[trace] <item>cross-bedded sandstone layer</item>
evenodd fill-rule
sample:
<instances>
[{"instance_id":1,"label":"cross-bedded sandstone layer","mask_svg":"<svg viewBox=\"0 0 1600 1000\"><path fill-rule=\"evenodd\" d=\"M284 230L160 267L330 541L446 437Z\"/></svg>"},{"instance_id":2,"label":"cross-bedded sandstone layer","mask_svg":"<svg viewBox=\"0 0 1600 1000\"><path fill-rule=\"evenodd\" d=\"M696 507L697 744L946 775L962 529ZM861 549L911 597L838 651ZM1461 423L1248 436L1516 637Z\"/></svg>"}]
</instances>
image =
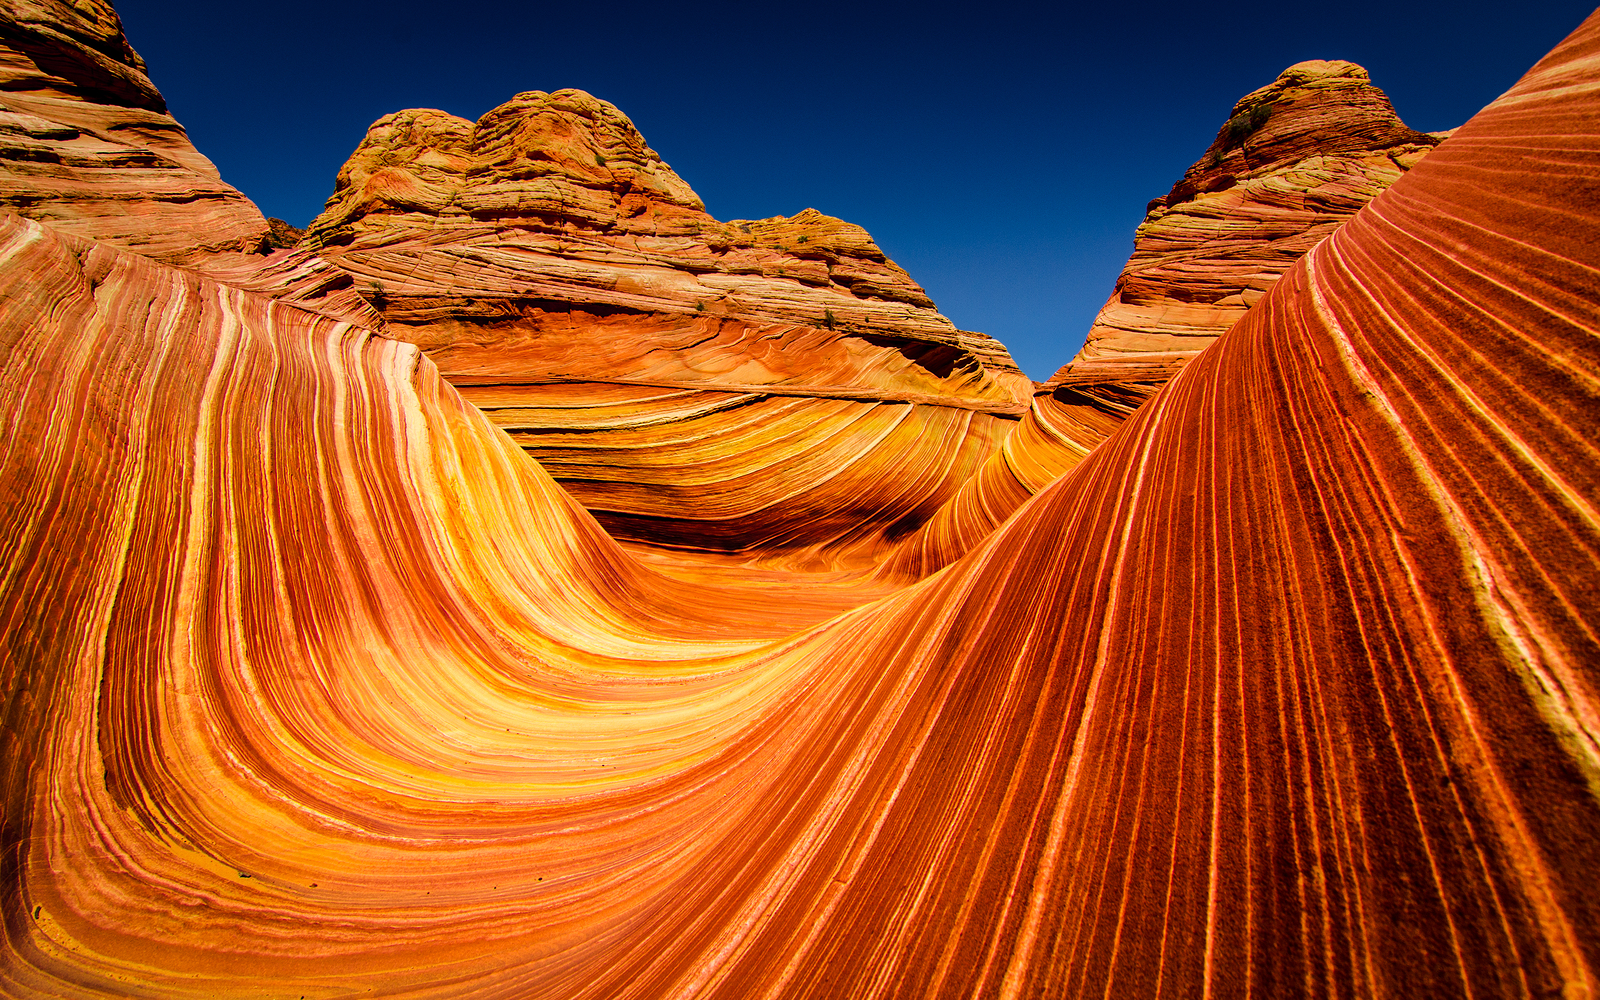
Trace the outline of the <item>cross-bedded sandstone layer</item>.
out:
<instances>
[{"instance_id":1,"label":"cross-bedded sandstone layer","mask_svg":"<svg viewBox=\"0 0 1600 1000\"><path fill-rule=\"evenodd\" d=\"M1600 15L1594 16L1507 93L1302 259L1222 338L967 556L912 586L881 588L624 548L414 346L383 336L316 289L315 264L290 253L270 259L294 301L236 261L184 269L9 214L0 224L0 681L1 993L19 997L526 997L1591 996L1600 991L1600 621L1600 250L1589 235L1600 212Z\"/></svg>"},{"instance_id":2,"label":"cross-bedded sandstone layer","mask_svg":"<svg viewBox=\"0 0 1600 1000\"><path fill-rule=\"evenodd\" d=\"M256 206L220 178L213 164L195 149L146 74L144 62L126 41L117 14L105 0L3 0L0 4L0 206L52 224L60 230L102 240L171 262L189 263L217 251L253 251L261 246L269 228Z\"/></svg>"},{"instance_id":3,"label":"cross-bedded sandstone layer","mask_svg":"<svg viewBox=\"0 0 1600 1000\"><path fill-rule=\"evenodd\" d=\"M808 209L793 217L719 223L617 109L580 91L522 94L473 123L428 109L398 112L377 122L339 174L335 194L309 231L307 245L346 272L387 322L385 334L420 345L459 390L523 445L613 531L623 536L687 547L789 553L788 559L815 560L817 551L873 553L891 536L920 523L994 452L1024 408L1033 387L995 340L956 329L861 228Z\"/></svg>"},{"instance_id":4,"label":"cross-bedded sandstone layer","mask_svg":"<svg viewBox=\"0 0 1600 1000\"><path fill-rule=\"evenodd\" d=\"M1290 66L1272 83L1240 99L1212 144L1165 196L1153 200L1136 234L1134 252L1076 359L1052 381L1072 385L1104 370L1128 381L1191 360L1237 321L1302 256L1412 167L1449 133L1420 133L1404 125L1364 68L1348 62L1314 60Z\"/></svg>"}]
</instances>

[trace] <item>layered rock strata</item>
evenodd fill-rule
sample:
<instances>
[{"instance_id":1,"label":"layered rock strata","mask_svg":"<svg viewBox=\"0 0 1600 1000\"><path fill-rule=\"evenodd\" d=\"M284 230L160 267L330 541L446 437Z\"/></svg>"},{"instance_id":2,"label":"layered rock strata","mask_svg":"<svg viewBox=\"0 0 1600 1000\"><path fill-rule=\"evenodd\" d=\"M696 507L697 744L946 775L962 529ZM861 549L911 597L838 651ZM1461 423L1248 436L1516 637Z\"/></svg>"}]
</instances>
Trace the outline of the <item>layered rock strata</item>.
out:
<instances>
[{"instance_id":1,"label":"layered rock strata","mask_svg":"<svg viewBox=\"0 0 1600 1000\"><path fill-rule=\"evenodd\" d=\"M1590 888L1600 864L1600 443L1600 254L1588 233L1600 215L1600 14L1500 100L1298 263L1218 343L967 557L919 584L841 614L788 604L808 591L665 576L634 560L413 347L334 319L11 216L0 221L0 408L13 432L0 458L0 679L4 679L1 990L13 997L559 997L1188 996L1539 997L1600 992L1600 913Z\"/></svg>"},{"instance_id":2,"label":"layered rock strata","mask_svg":"<svg viewBox=\"0 0 1600 1000\"><path fill-rule=\"evenodd\" d=\"M194 148L145 72L145 64L128 43L112 5L101 0L0 0L0 206L51 224L58 230L101 240L169 262L189 263L216 252L258 250L267 236L267 221L249 200L221 180L214 165Z\"/></svg>"},{"instance_id":3,"label":"layered rock strata","mask_svg":"<svg viewBox=\"0 0 1600 1000\"><path fill-rule=\"evenodd\" d=\"M1295 262L1401 177L1449 133L1420 133L1405 126L1364 68L1348 62L1314 60L1290 66L1273 83L1241 98L1209 147L1165 196L1153 199L1135 236L1135 249L1076 357L1040 386L1020 427L951 502L921 530L902 542L887 571L915 577L949 563L1009 516L1021 503L1081 460L1124 420L1248 311Z\"/></svg>"},{"instance_id":4,"label":"layered rock strata","mask_svg":"<svg viewBox=\"0 0 1600 1000\"><path fill-rule=\"evenodd\" d=\"M736 550L875 549L883 535L921 522L993 453L1025 406L1033 386L992 338L957 330L861 228L808 209L793 217L719 223L617 109L580 91L522 94L473 123L435 111L404 111L377 121L339 175L335 195L308 231L307 244L347 273L387 323L386 334L422 346L450 381L518 440L616 533L668 544ZM891 492L872 487L887 474L896 476Z\"/></svg>"},{"instance_id":5,"label":"layered rock strata","mask_svg":"<svg viewBox=\"0 0 1600 1000\"><path fill-rule=\"evenodd\" d=\"M1071 385L1113 372L1126 381L1162 381L1233 325L1302 256L1412 167L1449 133L1420 133L1405 126L1364 68L1349 62L1313 60L1289 67L1274 82L1241 98L1209 147L1165 196L1153 199L1135 237L1135 249L1076 358L1051 381Z\"/></svg>"}]
</instances>

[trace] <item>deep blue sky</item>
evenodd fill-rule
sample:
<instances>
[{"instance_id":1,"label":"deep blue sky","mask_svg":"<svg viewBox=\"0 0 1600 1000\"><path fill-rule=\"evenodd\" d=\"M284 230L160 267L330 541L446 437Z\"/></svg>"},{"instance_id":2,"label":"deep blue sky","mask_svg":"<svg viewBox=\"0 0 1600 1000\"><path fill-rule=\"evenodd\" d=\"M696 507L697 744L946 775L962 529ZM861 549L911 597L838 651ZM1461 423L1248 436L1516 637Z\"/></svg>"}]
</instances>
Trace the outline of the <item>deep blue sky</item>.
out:
<instances>
[{"instance_id":1,"label":"deep blue sky","mask_svg":"<svg viewBox=\"0 0 1600 1000\"><path fill-rule=\"evenodd\" d=\"M115 0L130 38L197 147L268 214L304 226L330 194L335 173L374 119L404 107L435 107L473 120L519 91L579 87L618 105L720 219L789 215L809 206L865 226L959 326L996 335L1035 379L1044 379L1075 352L1129 252L1146 201L1165 192L1208 145L1236 100L1303 58L1341 58L1363 63L1409 125L1424 131L1456 127L1504 90L1594 9L1584 2L1313 4L1282 0L1272 3L992 3L966 5L565 2L288 0L248 7L197 0Z\"/></svg>"}]
</instances>

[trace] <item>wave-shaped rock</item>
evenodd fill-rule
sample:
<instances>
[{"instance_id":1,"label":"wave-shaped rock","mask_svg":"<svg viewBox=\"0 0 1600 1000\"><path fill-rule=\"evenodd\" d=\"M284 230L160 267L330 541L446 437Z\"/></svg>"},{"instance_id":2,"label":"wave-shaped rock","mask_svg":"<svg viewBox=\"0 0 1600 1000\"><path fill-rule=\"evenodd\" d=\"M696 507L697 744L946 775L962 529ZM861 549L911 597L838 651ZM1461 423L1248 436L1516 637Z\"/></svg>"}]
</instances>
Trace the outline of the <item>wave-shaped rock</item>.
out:
<instances>
[{"instance_id":1,"label":"wave-shaped rock","mask_svg":"<svg viewBox=\"0 0 1600 1000\"><path fill-rule=\"evenodd\" d=\"M0 670L1 991L13 997L405 996L409 997L1164 996L1582 997L1600 988L1600 919L1590 886L1600 866L1600 446L1600 246L1600 13L1508 92L1291 268L1250 312L1074 467L946 570L901 589L702 561L643 561L619 544L413 345L256 290L7 215L0 220Z\"/></svg>"}]
</instances>

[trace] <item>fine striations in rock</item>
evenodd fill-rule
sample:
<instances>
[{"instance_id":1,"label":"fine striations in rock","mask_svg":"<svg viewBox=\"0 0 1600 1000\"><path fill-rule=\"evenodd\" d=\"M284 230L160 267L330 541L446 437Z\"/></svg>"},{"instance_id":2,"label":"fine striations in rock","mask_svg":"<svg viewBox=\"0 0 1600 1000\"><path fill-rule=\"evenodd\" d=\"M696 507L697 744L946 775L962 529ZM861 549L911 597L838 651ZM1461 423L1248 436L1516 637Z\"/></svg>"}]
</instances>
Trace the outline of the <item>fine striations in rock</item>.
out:
<instances>
[{"instance_id":1,"label":"fine striations in rock","mask_svg":"<svg viewBox=\"0 0 1600 1000\"><path fill-rule=\"evenodd\" d=\"M1405 126L1363 68L1350 62L1313 60L1289 67L1273 83L1241 98L1205 153L1164 196L1153 200L1136 234L1134 252L1069 371L1052 380L1070 384L1110 367L1126 381L1136 381L1135 374L1170 375L1173 367L1194 357L1242 317L1293 263L1412 167L1449 133L1419 133Z\"/></svg>"},{"instance_id":2,"label":"fine striations in rock","mask_svg":"<svg viewBox=\"0 0 1600 1000\"><path fill-rule=\"evenodd\" d=\"M920 523L996 450L1025 407L1033 386L994 339L957 330L861 228L809 209L792 217L719 223L616 108L579 91L522 94L472 123L434 110L403 111L378 121L341 171L327 209L309 228L306 243L347 274L387 322L386 334L422 346L450 381L536 457L616 534L655 542L740 551L878 550L886 537Z\"/></svg>"},{"instance_id":3,"label":"fine striations in rock","mask_svg":"<svg viewBox=\"0 0 1600 1000\"><path fill-rule=\"evenodd\" d=\"M964 553L1032 495L1079 462L1180 369L1241 318L1297 260L1411 168L1449 133L1419 133L1404 126L1364 68L1348 62L1315 60L1290 66L1273 83L1240 99L1210 147L1165 196L1153 200L1135 236L1135 250L1076 358L1038 388L1031 408L999 453L926 526L902 543L891 564L894 572L919 576Z\"/></svg>"},{"instance_id":4,"label":"fine striations in rock","mask_svg":"<svg viewBox=\"0 0 1600 1000\"><path fill-rule=\"evenodd\" d=\"M144 63L125 39L117 13L103 0L0 0L0 206L51 224L59 230L101 240L170 262L190 263L220 251L253 251L263 246L268 226L258 209L239 192L221 180L213 164L194 148L146 74Z\"/></svg>"},{"instance_id":5,"label":"fine striations in rock","mask_svg":"<svg viewBox=\"0 0 1600 1000\"><path fill-rule=\"evenodd\" d=\"M8 212L0 221L0 736L0 996L26 998L341 996L753 1000L793 997L1579 997L1600 994L1600 511L1600 243L1600 14L1595 14L1512 89L1285 271L1247 315L964 557L910 586L622 545L420 351L341 298L332 267L303 249L180 267Z\"/></svg>"}]
</instances>

